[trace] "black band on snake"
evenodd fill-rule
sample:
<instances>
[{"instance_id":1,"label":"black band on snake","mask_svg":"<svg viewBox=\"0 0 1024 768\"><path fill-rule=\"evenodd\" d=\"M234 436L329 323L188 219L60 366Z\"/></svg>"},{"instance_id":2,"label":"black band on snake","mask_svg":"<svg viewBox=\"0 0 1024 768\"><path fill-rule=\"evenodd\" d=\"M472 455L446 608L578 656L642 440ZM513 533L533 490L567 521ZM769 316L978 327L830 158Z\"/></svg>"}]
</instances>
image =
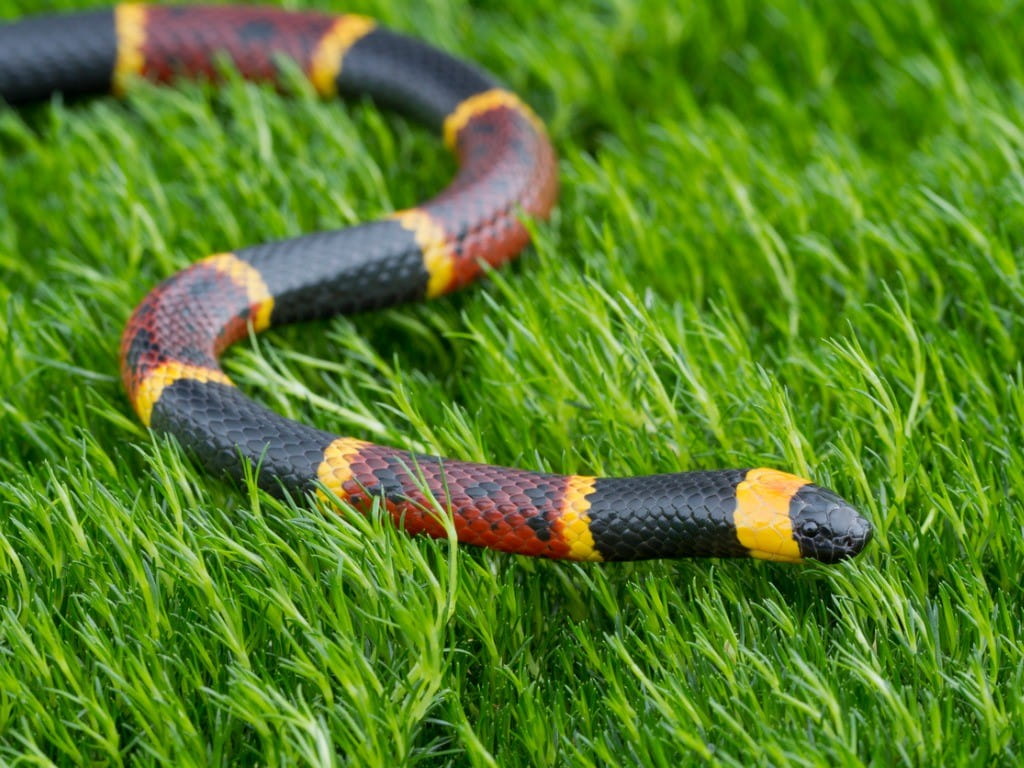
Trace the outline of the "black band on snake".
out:
<instances>
[{"instance_id":1,"label":"black band on snake","mask_svg":"<svg viewBox=\"0 0 1024 768\"><path fill-rule=\"evenodd\" d=\"M379 499L398 523L414 534L447 535L437 510L449 515L460 542L532 556L597 561L693 556L749 556L792 563L809 558L831 563L857 554L871 538L871 525L842 498L805 480L773 469L734 469L616 478L546 474L421 455L331 434L281 417L242 395L220 368L217 357L231 343L268 327L435 297L462 287L481 274L483 264L497 266L516 256L529 241L522 217L545 218L557 194L555 155L540 119L517 97L484 72L416 40L390 32L361 15L332 16L252 7L168 7L121 5L106 11L31 18L0 26L0 99L14 105L44 100L54 94L126 93L139 78L165 83L181 78L216 78L221 63L229 62L247 79L277 84L285 59L301 70L323 97L360 94L436 129L460 161L457 176L440 194L418 206L363 225L215 254L172 276L149 293L131 316L122 339L122 375L133 407L145 424L172 435L205 466L240 478L244 460L259 468L258 483L271 493L318 493L365 512Z\"/></svg>"}]
</instances>

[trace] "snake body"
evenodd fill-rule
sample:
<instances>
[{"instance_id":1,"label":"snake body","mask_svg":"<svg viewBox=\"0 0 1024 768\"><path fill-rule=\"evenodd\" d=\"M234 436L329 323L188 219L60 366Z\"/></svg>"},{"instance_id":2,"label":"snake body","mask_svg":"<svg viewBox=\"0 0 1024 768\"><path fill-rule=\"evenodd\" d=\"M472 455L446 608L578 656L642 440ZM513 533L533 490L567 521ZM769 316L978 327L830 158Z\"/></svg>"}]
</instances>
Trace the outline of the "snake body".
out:
<instances>
[{"instance_id":1,"label":"snake body","mask_svg":"<svg viewBox=\"0 0 1024 768\"><path fill-rule=\"evenodd\" d=\"M57 94L126 93L139 78L168 83L179 78L216 78L226 62L250 80L279 84L284 61L303 73L323 97L359 94L404 113L438 131L459 160L459 171L447 188L423 204L370 223L220 253L198 261L151 290L131 316L121 342L122 376L133 408L145 424L172 435L211 470L242 477L245 461L257 468L259 485L272 493L316 493L362 511L382 502L397 523L412 533L446 536L441 514L449 514L460 542L526 555L596 561L692 556L749 556L791 563L810 558L829 563L857 554L871 538L871 525L841 497L804 479L769 468L734 469L616 478L548 474L422 455L328 433L279 416L243 395L221 370L217 356L233 342L268 327L439 296L462 287L481 274L483 264L498 266L515 256L529 241L522 217L544 218L554 205L557 189L555 155L541 121L521 100L486 73L414 39L391 32L365 17L250 7L171 7L120 5L108 10L29 18L0 26L0 99L17 106Z\"/></svg>"}]
</instances>

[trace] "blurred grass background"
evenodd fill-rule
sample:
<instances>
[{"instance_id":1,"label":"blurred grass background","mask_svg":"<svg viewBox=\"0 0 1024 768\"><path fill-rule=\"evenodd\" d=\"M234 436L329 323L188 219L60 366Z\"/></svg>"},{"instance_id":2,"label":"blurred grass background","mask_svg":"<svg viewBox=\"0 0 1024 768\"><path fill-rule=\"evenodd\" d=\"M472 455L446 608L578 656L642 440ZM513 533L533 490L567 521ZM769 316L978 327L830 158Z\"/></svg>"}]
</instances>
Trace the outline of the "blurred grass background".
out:
<instances>
[{"instance_id":1,"label":"blurred grass background","mask_svg":"<svg viewBox=\"0 0 1024 768\"><path fill-rule=\"evenodd\" d=\"M565 472L625 474L768 464L806 475L852 499L874 519L877 539L860 559L835 567L704 561L582 566L538 562L402 536L381 519L343 519L211 480L167 441L153 439L133 420L117 377L117 339L132 307L160 278L210 252L376 217L436 192L455 169L431 134L364 103L337 105L242 84L142 90L131 98L0 111L0 757L17 764L532 765L1014 765L1024 752L1024 631L1022 627L1024 346L1024 87L1021 2L662 0L493 2L354 0L351 5L294 1L286 6L364 12L496 71L547 119L561 156L561 207L520 262L484 284L438 302L277 331L228 355L231 377L281 413L345 434L465 459ZM0 0L0 18L90 3Z\"/></svg>"}]
</instances>

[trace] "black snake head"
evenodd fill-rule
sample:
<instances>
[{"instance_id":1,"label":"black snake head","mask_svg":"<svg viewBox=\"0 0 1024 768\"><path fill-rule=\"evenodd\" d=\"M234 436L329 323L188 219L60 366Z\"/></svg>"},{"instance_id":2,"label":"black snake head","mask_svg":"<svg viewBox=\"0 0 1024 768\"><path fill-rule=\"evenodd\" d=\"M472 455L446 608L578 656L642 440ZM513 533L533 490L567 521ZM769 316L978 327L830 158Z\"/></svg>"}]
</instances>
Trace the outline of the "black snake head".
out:
<instances>
[{"instance_id":1,"label":"black snake head","mask_svg":"<svg viewBox=\"0 0 1024 768\"><path fill-rule=\"evenodd\" d=\"M829 490L809 483L800 489L793 497L790 503L790 516L793 527L793 537L798 544L802 557L815 559L825 563L835 563L854 556L861 552L872 538L872 527L869 521L843 499Z\"/></svg>"}]
</instances>

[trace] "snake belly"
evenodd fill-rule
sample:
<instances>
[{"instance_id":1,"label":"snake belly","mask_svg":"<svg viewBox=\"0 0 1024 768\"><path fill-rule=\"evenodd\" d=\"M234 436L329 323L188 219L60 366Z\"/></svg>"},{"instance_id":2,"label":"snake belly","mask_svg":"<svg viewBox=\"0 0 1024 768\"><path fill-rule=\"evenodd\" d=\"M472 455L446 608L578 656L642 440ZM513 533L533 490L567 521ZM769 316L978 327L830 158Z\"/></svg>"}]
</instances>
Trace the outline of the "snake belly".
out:
<instances>
[{"instance_id":1,"label":"snake belly","mask_svg":"<svg viewBox=\"0 0 1024 768\"><path fill-rule=\"evenodd\" d=\"M379 308L450 293L477 278L486 264L496 267L516 256L529 241L522 217L545 218L557 199L556 158L542 123L526 104L485 72L414 39L388 31L366 17L251 7L164 7L128 4L101 11L29 18L0 26L0 99L14 105L44 100L52 95L125 94L139 78L166 84L180 78L215 79L226 62L250 80L281 84L283 61L302 72L322 97L359 95L406 114L437 131L460 162L457 175L443 191L419 206L358 226L256 245L209 256L167 279L146 296L129 319L121 344L122 376L133 407L144 424L173 436L206 467L241 478L245 463L257 468L259 485L273 494L315 492L364 512L382 502L396 523L412 533L447 536L441 515L449 515L460 542L524 555L592 561L694 556L748 556L791 563L812 558L829 564L859 553L871 538L871 525L848 502L804 479L769 468L734 469L616 478L555 475L421 455L329 433L282 417L243 395L222 371L217 358L231 343L272 326Z\"/></svg>"}]
</instances>

